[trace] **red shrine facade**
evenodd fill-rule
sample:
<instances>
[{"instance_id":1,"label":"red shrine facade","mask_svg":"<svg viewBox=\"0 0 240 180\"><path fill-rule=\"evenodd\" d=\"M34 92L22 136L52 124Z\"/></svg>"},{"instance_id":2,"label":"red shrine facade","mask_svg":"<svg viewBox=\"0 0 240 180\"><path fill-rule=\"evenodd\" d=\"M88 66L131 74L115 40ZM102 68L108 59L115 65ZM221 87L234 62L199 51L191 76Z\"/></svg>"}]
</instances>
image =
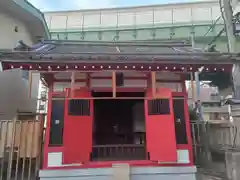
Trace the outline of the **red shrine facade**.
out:
<instances>
[{"instance_id":1,"label":"red shrine facade","mask_svg":"<svg viewBox=\"0 0 240 180\"><path fill-rule=\"evenodd\" d=\"M139 73L140 77L136 77L136 73L128 73L133 76L124 77L124 81L130 81L129 87L116 87L116 98L111 98L113 92L112 87L104 87L103 81L109 81L110 86L112 82L111 76L99 78L104 72L98 72L89 82L96 83L89 86L75 86L74 92L69 88L62 89L63 91L54 90L49 92L49 100L52 99L48 107L48 116L49 120L47 126L48 127L46 137L45 150L44 167L48 169L48 154L52 152L63 152L62 165L79 163L83 166L90 167L95 164L89 162L100 159L121 160L125 161L130 160L148 160L165 163L168 162L176 163L178 159L177 152L182 153L186 153L187 159L184 161L192 164L191 139L188 115L187 98L184 82L180 79L171 80L158 80L155 92L153 92L152 88L147 86L147 80L144 75L146 73ZM173 102L175 107L176 112L178 107L182 112L177 114L180 121L179 125L184 131L180 133L175 131ZM64 119L63 127L61 132L51 132L51 126L57 126L60 120ZM118 157L116 153L122 153L126 153L126 157ZM62 141L58 137L54 143L54 136L62 135ZM176 137L176 132L183 137ZM59 95L65 99L58 100ZM179 138L179 143L176 142L176 138ZM98 81L100 86L96 88ZM61 84L56 80L56 84ZM106 157L103 157L104 153L106 153ZM70 93L74 93L73 97ZM107 163L104 161L102 165ZM152 94L155 93L155 98ZM112 73L105 73L107 75ZM133 157L135 155L140 157ZM110 112L111 109L114 113ZM57 114L55 115L55 109Z\"/></svg>"},{"instance_id":2,"label":"red shrine facade","mask_svg":"<svg viewBox=\"0 0 240 180\"><path fill-rule=\"evenodd\" d=\"M191 138L191 134L187 100L188 100L185 82L188 74L202 69L207 72L222 72L231 71L233 59L229 59L228 54L189 51L180 44L172 45L147 46L148 52L138 52L136 45L72 44L57 42L46 43L42 45L51 49L47 51L34 49L30 52L21 52L7 53L3 59L3 69L20 68L42 73L43 81L49 86L48 103L48 109L42 169L40 173L40 179L48 180L53 179L87 179L92 180L119 179L145 180L149 178L161 180L169 178L181 180L195 180L196 169L194 165ZM168 52L178 47L178 51ZM84 48L89 52L82 52ZM121 167L124 163L128 167Z\"/></svg>"}]
</instances>

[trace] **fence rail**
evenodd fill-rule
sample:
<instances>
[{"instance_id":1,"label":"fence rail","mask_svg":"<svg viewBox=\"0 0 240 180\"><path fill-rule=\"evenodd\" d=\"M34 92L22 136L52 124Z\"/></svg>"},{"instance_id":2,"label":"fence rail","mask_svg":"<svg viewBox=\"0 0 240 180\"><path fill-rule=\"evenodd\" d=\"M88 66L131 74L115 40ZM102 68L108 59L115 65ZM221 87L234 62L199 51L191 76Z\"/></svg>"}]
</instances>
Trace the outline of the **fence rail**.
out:
<instances>
[{"instance_id":1,"label":"fence rail","mask_svg":"<svg viewBox=\"0 0 240 180\"><path fill-rule=\"evenodd\" d=\"M39 168L40 170L41 158L42 154L41 153L43 138L43 123L44 125L43 119L44 119L41 115L35 116L37 117L21 120L16 119L12 120L0 121L0 180L32 180L37 179Z\"/></svg>"},{"instance_id":2,"label":"fence rail","mask_svg":"<svg viewBox=\"0 0 240 180\"><path fill-rule=\"evenodd\" d=\"M226 153L233 151L240 151L240 134L237 127L232 123L228 121L218 121L202 122L196 121L198 122L191 122L192 142L194 157L195 164L204 172L212 175L220 177L224 179L227 175L226 160Z\"/></svg>"}]
</instances>

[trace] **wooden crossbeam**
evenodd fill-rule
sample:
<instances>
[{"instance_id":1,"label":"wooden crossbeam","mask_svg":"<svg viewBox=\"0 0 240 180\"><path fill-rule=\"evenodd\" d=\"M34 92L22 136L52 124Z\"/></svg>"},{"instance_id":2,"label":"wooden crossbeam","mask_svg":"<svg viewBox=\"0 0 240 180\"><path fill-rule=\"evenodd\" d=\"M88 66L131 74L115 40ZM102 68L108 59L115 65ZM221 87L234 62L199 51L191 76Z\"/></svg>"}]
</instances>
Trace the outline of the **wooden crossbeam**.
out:
<instances>
[{"instance_id":1,"label":"wooden crossbeam","mask_svg":"<svg viewBox=\"0 0 240 180\"><path fill-rule=\"evenodd\" d=\"M113 94L113 98L116 98L116 73L114 70L112 73L112 88L113 92L112 90Z\"/></svg>"},{"instance_id":2,"label":"wooden crossbeam","mask_svg":"<svg viewBox=\"0 0 240 180\"><path fill-rule=\"evenodd\" d=\"M139 99L146 100L152 100L152 97L114 97L116 98L110 97L81 97L81 99L93 100L98 100L113 99L120 99L127 100L125 99L130 100L141 100ZM72 97L74 98L68 97L70 98L66 97L64 97L58 96L60 97L54 96L56 97L52 97L52 100L63 100L67 99L69 100L76 99L80 99L79 97ZM183 97L175 97L172 99L183 99ZM167 97L164 99L168 99Z\"/></svg>"},{"instance_id":3,"label":"wooden crossbeam","mask_svg":"<svg viewBox=\"0 0 240 180\"><path fill-rule=\"evenodd\" d=\"M74 97L75 89L75 82L76 76L75 72L72 72L71 79L71 85L70 89L71 87L71 92L70 96L73 98Z\"/></svg>"},{"instance_id":4,"label":"wooden crossbeam","mask_svg":"<svg viewBox=\"0 0 240 180\"><path fill-rule=\"evenodd\" d=\"M151 76L152 88L152 94L153 98L156 98L156 72L152 71L154 72L151 72Z\"/></svg>"}]
</instances>

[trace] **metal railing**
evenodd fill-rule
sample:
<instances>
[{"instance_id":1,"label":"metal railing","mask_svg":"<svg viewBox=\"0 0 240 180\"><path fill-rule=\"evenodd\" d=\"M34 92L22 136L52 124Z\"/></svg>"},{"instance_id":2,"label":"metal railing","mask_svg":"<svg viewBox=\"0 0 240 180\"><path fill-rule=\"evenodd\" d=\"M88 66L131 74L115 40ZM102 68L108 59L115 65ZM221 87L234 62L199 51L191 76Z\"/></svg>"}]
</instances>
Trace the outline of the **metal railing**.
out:
<instances>
[{"instance_id":1,"label":"metal railing","mask_svg":"<svg viewBox=\"0 0 240 180\"><path fill-rule=\"evenodd\" d=\"M93 162L95 160L101 161L112 160L145 160L147 156L145 148L145 145L139 144L119 144L117 145L97 145L93 146L92 158Z\"/></svg>"},{"instance_id":2,"label":"metal railing","mask_svg":"<svg viewBox=\"0 0 240 180\"><path fill-rule=\"evenodd\" d=\"M215 106L211 107L206 107L202 106L202 109L203 113L228 113L228 107L227 106L223 106L213 107Z\"/></svg>"}]
</instances>

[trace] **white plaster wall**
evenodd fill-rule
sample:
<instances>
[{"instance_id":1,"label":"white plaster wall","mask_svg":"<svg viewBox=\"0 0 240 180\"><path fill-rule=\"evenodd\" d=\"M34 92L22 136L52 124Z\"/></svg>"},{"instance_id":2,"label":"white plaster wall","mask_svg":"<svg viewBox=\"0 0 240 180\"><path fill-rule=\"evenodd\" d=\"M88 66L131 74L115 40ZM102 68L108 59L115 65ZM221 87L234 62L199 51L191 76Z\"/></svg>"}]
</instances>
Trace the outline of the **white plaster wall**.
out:
<instances>
[{"instance_id":1,"label":"white plaster wall","mask_svg":"<svg viewBox=\"0 0 240 180\"><path fill-rule=\"evenodd\" d=\"M26 25L22 22L15 18L10 15L3 12L0 12L0 24L1 22L0 29L0 49L13 49L17 44L19 40L22 40L29 45L32 45L33 43L31 35ZM15 32L15 27L18 27L18 32Z\"/></svg>"},{"instance_id":2,"label":"white plaster wall","mask_svg":"<svg viewBox=\"0 0 240 180\"><path fill-rule=\"evenodd\" d=\"M57 12L45 13L46 20L48 25L51 30L58 30L67 29L72 30L76 29L94 28L119 27L149 25L161 26L183 24L203 24L208 23L217 19L221 15L219 6L218 2L208 2L204 3L179 4L171 5L163 5L146 7L114 9L105 9L97 10L81 11L61 12Z\"/></svg>"},{"instance_id":3,"label":"white plaster wall","mask_svg":"<svg viewBox=\"0 0 240 180\"><path fill-rule=\"evenodd\" d=\"M22 78L22 71L19 69L12 69L14 70L9 70L0 72L0 82L1 86L0 91L0 120L6 120L13 119L17 112L17 111L26 112L36 112L36 108L37 104L36 99L36 92L35 95L35 99L30 99L28 96L28 84L27 80Z\"/></svg>"},{"instance_id":4,"label":"white plaster wall","mask_svg":"<svg viewBox=\"0 0 240 180\"><path fill-rule=\"evenodd\" d=\"M35 73L32 77L31 98L28 95L28 90L29 86L28 84L28 80L23 78L23 71L19 69L14 69L12 70L0 72L0 82L1 86L0 91L0 101L1 99L0 108L0 120L5 119L11 119L15 116L17 111L32 112L36 112L37 108L37 100L39 84L40 75ZM1 10L0 17L0 49L7 49L12 50L17 44L19 40L23 40L26 44L31 45L33 44L32 35L28 30L31 24L26 24L20 20L10 14L8 14ZM18 32L15 32L15 27L18 27Z\"/></svg>"},{"instance_id":5,"label":"white plaster wall","mask_svg":"<svg viewBox=\"0 0 240 180\"><path fill-rule=\"evenodd\" d=\"M32 76L32 80L31 93L29 98L29 84L28 80L23 78L23 71L19 69L10 69L12 70L8 70L0 72L0 85L1 83L0 92L0 120L8 120L13 119L17 112L17 111L24 112L36 112L37 108L37 101L39 84L40 74L35 72Z\"/></svg>"}]
</instances>

